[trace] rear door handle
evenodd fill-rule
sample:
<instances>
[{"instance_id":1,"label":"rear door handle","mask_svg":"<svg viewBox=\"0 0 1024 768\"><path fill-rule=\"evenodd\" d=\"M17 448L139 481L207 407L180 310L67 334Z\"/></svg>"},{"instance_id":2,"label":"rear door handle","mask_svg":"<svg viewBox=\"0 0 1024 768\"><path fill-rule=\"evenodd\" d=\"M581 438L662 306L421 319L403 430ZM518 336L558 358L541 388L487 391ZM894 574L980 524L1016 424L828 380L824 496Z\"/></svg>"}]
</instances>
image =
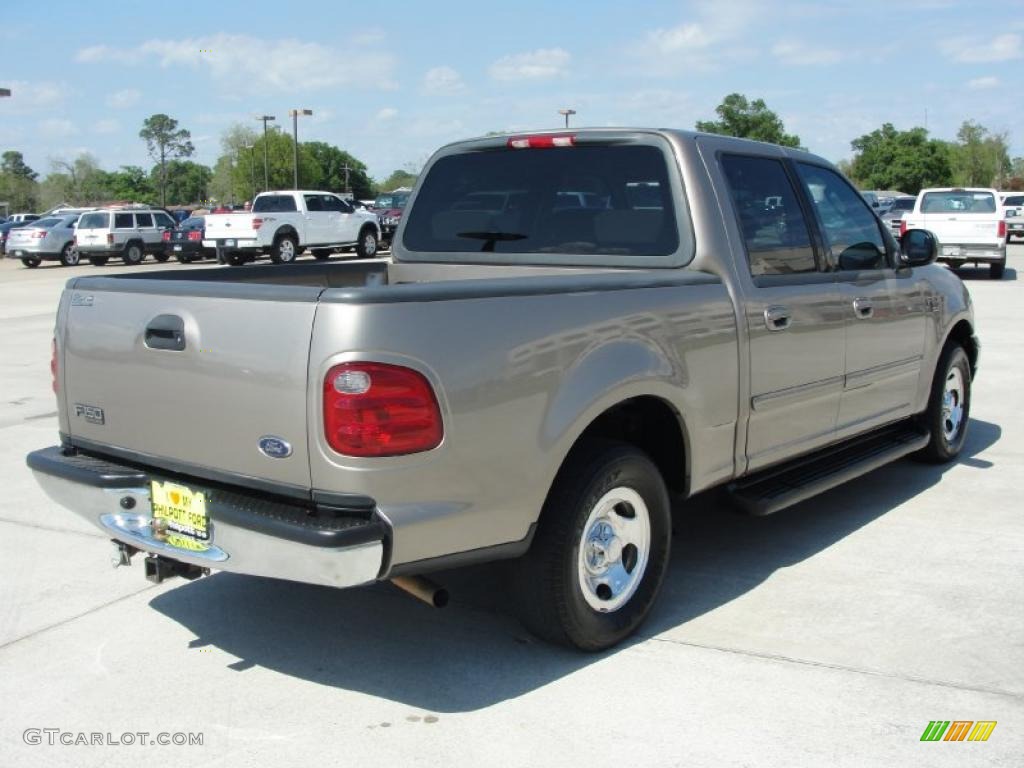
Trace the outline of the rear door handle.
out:
<instances>
[{"instance_id":1,"label":"rear door handle","mask_svg":"<svg viewBox=\"0 0 1024 768\"><path fill-rule=\"evenodd\" d=\"M853 306L857 319L868 319L872 317L874 311L873 304L870 299L864 298L858 298L853 301Z\"/></svg>"},{"instance_id":2,"label":"rear door handle","mask_svg":"<svg viewBox=\"0 0 1024 768\"><path fill-rule=\"evenodd\" d=\"M766 326L769 331L781 331L787 329L790 325L791 321L791 317L789 309L783 306L770 306L764 310L764 318Z\"/></svg>"},{"instance_id":3,"label":"rear door handle","mask_svg":"<svg viewBox=\"0 0 1024 768\"><path fill-rule=\"evenodd\" d=\"M145 344L148 348L173 351L184 351L186 347L184 324L182 317L167 314L155 317L146 327L144 336Z\"/></svg>"}]
</instances>

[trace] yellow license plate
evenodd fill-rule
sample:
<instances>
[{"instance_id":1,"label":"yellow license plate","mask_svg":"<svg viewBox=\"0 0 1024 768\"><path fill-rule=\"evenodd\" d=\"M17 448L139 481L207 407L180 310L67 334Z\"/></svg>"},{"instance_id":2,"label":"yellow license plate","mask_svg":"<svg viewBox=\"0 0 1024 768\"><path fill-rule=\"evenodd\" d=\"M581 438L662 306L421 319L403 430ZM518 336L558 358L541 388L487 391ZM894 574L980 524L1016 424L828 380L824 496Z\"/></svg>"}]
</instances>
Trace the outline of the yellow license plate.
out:
<instances>
[{"instance_id":1,"label":"yellow license plate","mask_svg":"<svg viewBox=\"0 0 1024 768\"><path fill-rule=\"evenodd\" d=\"M204 493L170 482L151 481L151 493L154 537L181 548L196 550L205 549L210 538L209 523Z\"/></svg>"}]
</instances>

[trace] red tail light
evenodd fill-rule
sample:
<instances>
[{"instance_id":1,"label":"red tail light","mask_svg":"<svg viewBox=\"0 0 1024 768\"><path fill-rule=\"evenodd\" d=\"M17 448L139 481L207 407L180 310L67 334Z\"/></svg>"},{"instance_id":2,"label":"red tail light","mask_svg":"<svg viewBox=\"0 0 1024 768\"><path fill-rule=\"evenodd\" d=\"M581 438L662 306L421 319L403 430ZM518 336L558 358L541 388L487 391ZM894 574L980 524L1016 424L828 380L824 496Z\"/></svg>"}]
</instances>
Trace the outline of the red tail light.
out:
<instances>
[{"instance_id":1,"label":"red tail light","mask_svg":"<svg viewBox=\"0 0 1024 768\"><path fill-rule=\"evenodd\" d=\"M43 230L36 230L31 233L31 238L41 239L46 237L47 232Z\"/></svg>"},{"instance_id":2,"label":"red tail light","mask_svg":"<svg viewBox=\"0 0 1024 768\"><path fill-rule=\"evenodd\" d=\"M162 241L167 242L171 240L171 233L169 230L165 230L162 234Z\"/></svg>"},{"instance_id":3,"label":"red tail light","mask_svg":"<svg viewBox=\"0 0 1024 768\"><path fill-rule=\"evenodd\" d=\"M108 246L109 245L113 245L114 243L114 237L113 233L107 233L106 238Z\"/></svg>"},{"instance_id":4,"label":"red tail light","mask_svg":"<svg viewBox=\"0 0 1024 768\"><path fill-rule=\"evenodd\" d=\"M900 227L900 234L901 238L906 232L907 230L907 224L906 220L901 220Z\"/></svg>"},{"instance_id":5,"label":"red tail light","mask_svg":"<svg viewBox=\"0 0 1024 768\"><path fill-rule=\"evenodd\" d=\"M201 241L203 236L202 232L198 230L191 230L188 234L187 239L190 241Z\"/></svg>"},{"instance_id":6,"label":"red tail light","mask_svg":"<svg viewBox=\"0 0 1024 768\"><path fill-rule=\"evenodd\" d=\"M568 147L575 146L576 140L576 134L559 133L561 134L548 134L529 136L510 137L507 142L507 147L513 149L538 148Z\"/></svg>"},{"instance_id":7,"label":"red tail light","mask_svg":"<svg viewBox=\"0 0 1024 768\"><path fill-rule=\"evenodd\" d=\"M253 218L251 221L251 225L253 230L259 230L263 223L263 219L259 218Z\"/></svg>"},{"instance_id":8,"label":"red tail light","mask_svg":"<svg viewBox=\"0 0 1024 768\"><path fill-rule=\"evenodd\" d=\"M344 455L364 457L396 456L430 450L442 443L443 427L438 403L430 383L421 373L404 367L378 363L355 362L336 365L329 370L323 384L324 427L327 441L332 449Z\"/></svg>"},{"instance_id":9,"label":"red tail light","mask_svg":"<svg viewBox=\"0 0 1024 768\"><path fill-rule=\"evenodd\" d=\"M58 366L57 347L55 337L51 344L51 359L50 364L52 389L55 394L59 392L58 379Z\"/></svg>"},{"instance_id":10,"label":"red tail light","mask_svg":"<svg viewBox=\"0 0 1024 768\"><path fill-rule=\"evenodd\" d=\"M1006 236L1006 221L1001 219L998 223L997 234L998 237L1002 238Z\"/></svg>"}]
</instances>

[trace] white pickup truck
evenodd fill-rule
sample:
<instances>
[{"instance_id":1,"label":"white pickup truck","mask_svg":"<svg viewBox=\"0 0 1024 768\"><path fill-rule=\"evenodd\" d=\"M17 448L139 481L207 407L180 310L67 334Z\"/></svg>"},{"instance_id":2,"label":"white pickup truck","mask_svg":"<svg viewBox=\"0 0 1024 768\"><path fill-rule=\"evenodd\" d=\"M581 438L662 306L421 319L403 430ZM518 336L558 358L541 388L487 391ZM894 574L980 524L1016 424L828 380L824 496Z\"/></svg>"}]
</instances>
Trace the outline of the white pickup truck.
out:
<instances>
[{"instance_id":1,"label":"white pickup truck","mask_svg":"<svg viewBox=\"0 0 1024 768\"><path fill-rule=\"evenodd\" d=\"M989 188L932 188L919 191L913 211L904 215L901 224L901 233L911 229L927 229L934 234L940 245L937 259L956 269L969 262L975 264L988 263L992 279L1002 278L1006 262L1006 222L1005 213L997 191Z\"/></svg>"},{"instance_id":2,"label":"white pickup truck","mask_svg":"<svg viewBox=\"0 0 1024 768\"><path fill-rule=\"evenodd\" d=\"M206 217L203 246L217 251L219 261L239 266L266 253L274 263L292 263L304 249L309 248L318 260L327 260L334 248L354 247L359 258L375 257L380 236L380 224L375 214L355 209L350 203L330 192L299 190L294 191L269 191L256 195L250 213L211 214Z\"/></svg>"}]
</instances>

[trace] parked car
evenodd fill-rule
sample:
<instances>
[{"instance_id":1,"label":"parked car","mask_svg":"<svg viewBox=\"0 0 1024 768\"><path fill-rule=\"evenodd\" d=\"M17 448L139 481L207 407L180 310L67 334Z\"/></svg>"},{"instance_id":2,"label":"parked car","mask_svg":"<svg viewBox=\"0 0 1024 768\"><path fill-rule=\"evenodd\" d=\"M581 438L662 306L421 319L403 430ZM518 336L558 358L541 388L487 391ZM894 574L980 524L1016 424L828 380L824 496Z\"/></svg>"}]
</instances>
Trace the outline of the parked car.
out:
<instances>
[{"instance_id":1,"label":"parked car","mask_svg":"<svg viewBox=\"0 0 1024 768\"><path fill-rule=\"evenodd\" d=\"M42 215L31 213L16 213L8 217L8 221L16 223L25 223L39 220Z\"/></svg>"},{"instance_id":2,"label":"parked car","mask_svg":"<svg viewBox=\"0 0 1024 768\"><path fill-rule=\"evenodd\" d=\"M967 263L988 264L991 278L1002 279L1006 262L1007 221L996 190L987 188L933 188L921 190L916 199L914 209L902 218L901 232L916 228L931 230L942 245L937 259L956 269Z\"/></svg>"},{"instance_id":3,"label":"parked car","mask_svg":"<svg viewBox=\"0 0 1024 768\"><path fill-rule=\"evenodd\" d=\"M879 216L897 238L900 234L901 222L904 214L912 211L916 200L916 196L906 196L893 199L891 206Z\"/></svg>"},{"instance_id":4,"label":"parked car","mask_svg":"<svg viewBox=\"0 0 1024 768\"><path fill-rule=\"evenodd\" d=\"M441 593L421 576L432 570L513 557L506 597L530 629L548 640L588 650L608 648L635 632L655 604L673 547L669 499L719 487L743 510L771 514L910 453L938 463L956 459L966 439L978 352L970 294L955 274L934 265L936 241L928 231L911 230L897 243L850 183L828 162L807 152L717 135L615 128L487 138L447 145L430 159L393 242L393 261L184 271L172 281L142 276L80 277L61 296L51 364L62 444L29 454L28 464L47 493L114 540L118 564L145 552L145 574L153 581L215 569L341 587L388 580L439 603ZM524 189L527 199L515 211L455 208L469 194ZM580 191L582 181L608 198L612 207L555 210L555 193Z\"/></svg>"},{"instance_id":5,"label":"parked car","mask_svg":"<svg viewBox=\"0 0 1024 768\"><path fill-rule=\"evenodd\" d=\"M183 221L173 230L164 231L163 236L166 253L174 256L180 263L186 263L205 258L216 258L216 252L214 248L204 247L203 243L205 228L205 217L199 216L189 218Z\"/></svg>"},{"instance_id":6,"label":"parked car","mask_svg":"<svg viewBox=\"0 0 1024 768\"><path fill-rule=\"evenodd\" d=\"M58 260L65 266L73 266L79 263L80 256L75 243L75 224L79 217L78 213L56 217L49 217L25 223L20 227L11 230L8 236L6 249L8 258L20 259L24 267L35 268L44 260Z\"/></svg>"},{"instance_id":7,"label":"parked car","mask_svg":"<svg viewBox=\"0 0 1024 768\"><path fill-rule=\"evenodd\" d=\"M397 190L379 195L374 201L370 211L377 215L380 221L382 245L389 247L411 195L411 190L407 188L399 188Z\"/></svg>"},{"instance_id":8,"label":"parked car","mask_svg":"<svg viewBox=\"0 0 1024 768\"><path fill-rule=\"evenodd\" d=\"M1006 221L1006 238L1008 244L1013 237L1024 237L1024 194L1003 194L1001 200L1005 211Z\"/></svg>"},{"instance_id":9,"label":"parked car","mask_svg":"<svg viewBox=\"0 0 1024 768\"><path fill-rule=\"evenodd\" d=\"M127 266L141 264L147 254L152 254L157 261L166 261L169 257L164 246L163 231L174 229L175 224L170 215L161 210L135 208L129 209L96 210L83 214L79 221L77 231L77 245L81 255L85 257L95 266L105 265L110 258L121 258Z\"/></svg>"},{"instance_id":10,"label":"parked car","mask_svg":"<svg viewBox=\"0 0 1024 768\"><path fill-rule=\"evenodd\" d=\"M360 259L376 256L380 233L376 215L354 209L350 204L333 193L318 191L289 191L264 192L255 197L250 213L214 214L206 216L203 246L216 249L219 259L236 267L267 253L275 264L292 263L304 249L309 248L317 260L327 260L335 248L354 247Z\"/></svg>"},{"instance_id":11,"label":"parked car","mask_svg":"<svg viewBox=\"0 0 1024 768\"><path fill-rule=\"evenodd\" d=\"M0 224L0 256L6 256L6 244L11 230L24 226L29 222L17 222L10 220Z\"/></svg>"}]
</instances>

